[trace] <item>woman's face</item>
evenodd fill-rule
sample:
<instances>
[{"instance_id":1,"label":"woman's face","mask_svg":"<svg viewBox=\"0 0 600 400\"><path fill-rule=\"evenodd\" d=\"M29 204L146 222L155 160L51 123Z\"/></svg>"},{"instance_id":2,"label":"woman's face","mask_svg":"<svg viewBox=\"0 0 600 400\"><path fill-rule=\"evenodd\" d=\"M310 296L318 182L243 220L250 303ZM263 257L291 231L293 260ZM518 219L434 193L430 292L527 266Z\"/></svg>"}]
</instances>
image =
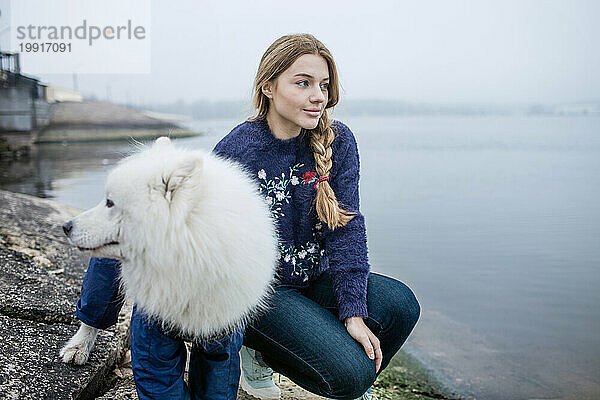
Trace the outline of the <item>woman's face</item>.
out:
<instances>
[{"instance_id":1,"label":"woman's face","mask_svg":"<svg viewBox=\"0 0 600 400\"><path fill-rule=\"evenodd\" d=\"M266 83L261 90L270 99L270 103L267 118L272 128L280 131L279 133L289 137L299 134L301 129L315 129L327 103L328 97L329 74L326 60L322 56L311 54L305 54L300 57L286 70L273 81Z\"/></svg>"}]
</instances>

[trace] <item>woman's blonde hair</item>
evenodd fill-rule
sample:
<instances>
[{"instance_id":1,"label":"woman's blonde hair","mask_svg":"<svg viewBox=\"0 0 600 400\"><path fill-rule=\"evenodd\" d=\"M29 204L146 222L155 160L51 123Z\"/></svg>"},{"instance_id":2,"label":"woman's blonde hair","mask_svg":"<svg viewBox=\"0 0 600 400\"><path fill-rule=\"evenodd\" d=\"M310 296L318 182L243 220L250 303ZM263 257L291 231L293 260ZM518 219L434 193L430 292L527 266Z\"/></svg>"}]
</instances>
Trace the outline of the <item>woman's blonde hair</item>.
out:
<instances>
[{"instance_id":1,"label":"woman's blonde hair","mask_svg":"<svg viewBox=\"0 0 600 400\"><path fill-rule=\"evenodd\" d=\"M257 113L249 120L254 120L266 118L269 108L269 99L261 90L264 84L275 79L286 70L301 56L307 54L321 55L327 63L329 75L328 96L328 101L316 128L309 130L303 130L302 134L308 134L310 147L314 154L317 174L321 177L329 177L332 166L332 152L331 145L335 137L328 118L327 109L332 108L339 102L339 87L337 71L332 55L322 43L310 34L294 34L284 36L276 40L266 51L261 59L254 83L253 94L253 105ZM328 181L324 180L317 184L315 206L318 217L332 229L345 226L356 214L341 208Z\"/></svg>"}]
</instances>

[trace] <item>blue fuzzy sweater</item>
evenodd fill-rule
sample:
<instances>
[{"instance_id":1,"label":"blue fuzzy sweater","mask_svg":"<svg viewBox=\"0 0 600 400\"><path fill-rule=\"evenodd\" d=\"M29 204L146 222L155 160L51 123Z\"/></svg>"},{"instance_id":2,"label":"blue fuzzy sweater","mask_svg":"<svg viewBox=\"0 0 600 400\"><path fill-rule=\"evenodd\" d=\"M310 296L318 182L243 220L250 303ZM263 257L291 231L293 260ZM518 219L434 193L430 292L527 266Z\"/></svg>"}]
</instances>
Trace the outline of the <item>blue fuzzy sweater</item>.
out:
<instances>
[{"instance_id":1,"label":"blue fuzzy sweater","mask_svg":"<svg viewBox=\"0 0 600 400\"><path fill-rule=\"evenodd\" d=\"M280 256L277 276L279 283L306 287L325 270L329 269L338 306L340 320L354 316L367 317L366 297L369 268L364 217L359 211L359 158L356 141L353 134L348 127L335 120L332 125L335 135L332 145L332 166L329 182L341 206L345 209L357 213L346 226L332 230L318 219L314 205L317 177L314 157L309 147L307 138L302 134L292 139L280 140L273 135L266 121L267 120L247 121L237 126L215 146L213 153L237 161L247 168L257 182L269 205L278 228Z\"/></svg>"}]
</instances>

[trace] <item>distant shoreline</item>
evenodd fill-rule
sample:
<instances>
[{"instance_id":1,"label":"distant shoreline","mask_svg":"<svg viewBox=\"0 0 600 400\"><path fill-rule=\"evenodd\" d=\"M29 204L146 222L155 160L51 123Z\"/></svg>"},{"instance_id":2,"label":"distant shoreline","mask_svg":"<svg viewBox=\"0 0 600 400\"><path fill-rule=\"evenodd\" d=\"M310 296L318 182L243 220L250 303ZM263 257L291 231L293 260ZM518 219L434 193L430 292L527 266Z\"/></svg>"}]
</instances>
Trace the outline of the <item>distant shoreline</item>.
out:
<instances>
[{"instance_id":1,"label":"distant shoreline","mask_svg":"<svg viewBox=\"0 0 600 400\"><path fill-rule=\"evenodd\" d=\"M486 104L448 103L430 104L395 100L365 99L359 100L355 99L349 100L343 99L334 109L334 114L352 117L357 116L425 116L455 115L462 116L600 116L600 101L595 102L554 104ZM127 107L139 110L150 110L163 113L172 113L185 115L197 120L227 118L238 118L251 114L249 102L242 100L231 100L210 102L203 99L191 102L184 102L180 101L168 103L136 105L127 105Z\"/></svg>"}]
</instances>

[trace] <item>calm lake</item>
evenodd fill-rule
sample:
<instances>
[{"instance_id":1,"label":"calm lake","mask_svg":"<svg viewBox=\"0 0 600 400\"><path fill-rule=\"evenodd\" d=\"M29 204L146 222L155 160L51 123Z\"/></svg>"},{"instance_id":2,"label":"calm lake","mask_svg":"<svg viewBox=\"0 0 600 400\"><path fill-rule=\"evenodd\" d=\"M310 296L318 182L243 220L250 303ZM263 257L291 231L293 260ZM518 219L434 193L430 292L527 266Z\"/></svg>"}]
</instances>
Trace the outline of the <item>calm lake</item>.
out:
<instances>
[{"instance_id":1,"label":"calm lake","mask_svg":"<svg viewBox=\"0 0 600 400\"><path fill-rule=\"evenodd\" d=\"M361 158L361 206L366 219L372 269L401 279L414 290L423 308L421 320L405 347L459 392L482 399L600 399L600 183L600 117L478 117L438 116L434 117L356 117L342 118L357 136ZM125 143L99 143L91 144L39 146L33 159L1 167L0 188L45 197L83 209L93 206L102 199L103 183L109 168L129 149ZM195 121L191 127L207 132L208 136L176 140L190 147L210 149L237 121Z\"/></svg>"}]
</instances>

